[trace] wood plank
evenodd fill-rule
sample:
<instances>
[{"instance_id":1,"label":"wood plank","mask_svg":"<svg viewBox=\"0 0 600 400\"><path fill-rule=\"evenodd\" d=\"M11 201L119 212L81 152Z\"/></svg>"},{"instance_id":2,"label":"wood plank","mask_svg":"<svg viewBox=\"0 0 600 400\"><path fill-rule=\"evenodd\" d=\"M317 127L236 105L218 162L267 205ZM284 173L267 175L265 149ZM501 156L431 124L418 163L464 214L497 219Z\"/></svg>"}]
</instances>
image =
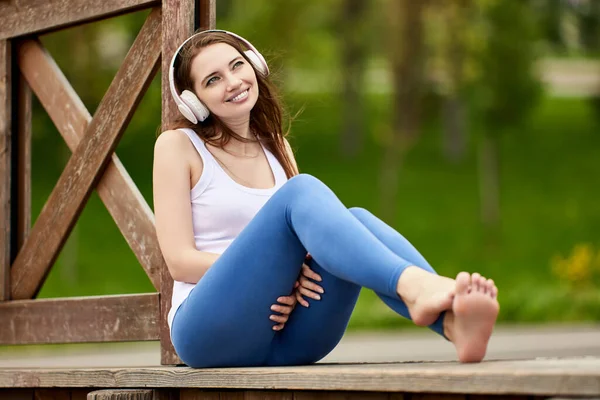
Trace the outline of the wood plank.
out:
<instances>
[{"instance_id":1,"label":"wood plank","mask_svg":"<svg viewBox=\"0 0 600 400\"><path fill-rule=\"evenodd\" d=\"M115 153L113 154L106 169L97 186L99 197L103 201L124 237L156 289L160 288L160 270L165 266L156 235L153 212ZM92 119L88 111L50 55L45 50L37 40L29 40L22 43L18 48L19 65L28 82L60 132L71 151L75 151L76 147L84 136L85 131Z\"/></svg>"},{"instance_id":2,"label":"wood plank","mask_svg":"<svg viewBox=\"0 0 600 400\"><path fill-rule=\"evenodd\" d=\"M347 392L337 392L333 391L329 392L301 391L295 391L293 397L294 400L348 400L389 400L390 394L386 393L362 392L351 391ZM399 398L394 400L400 400Z\"/></svg>"},{"instance_id":3,"label":"wood plank","mask_svg":"<svg viewBox=\"0 0 600 400\"><path fill-rule=\"evenodd\" d=\"M216 0L199 0L199 10L197 10L198 20L199 21L198 26L201 29L216 29Z\"/></svg>"},{"instance_id":4,"label":"wood plank","mask_svg":"<svg viewBox=\"0 0 600 400\"><path fill-rule=\"evenodd\" d=\"M70 159L31 231L30 235L17 256L11 270L11 294L13 299L28 299L36 295L88 198L95 183L106 165L135 109L157 69L160 51L161 9L154 9L150 14L102 101L83 138Z\"/></svg>"},{"instance_id":5,"label":"wood plank","mask_svg":"<svg viewBox=\"0 0 600 400\"><path fill-rule=\"evenodd\" d=\"M10 258L11 242L10 230L11 224L10 204L11 180L11 156L12 104L11 100L12 88L11 59L11 42L7 40L0 40L0 302L10 298L10 268L11 262Z\"/></svg>"},{"instance_id":6,"label":"wood plank","mask_svg":"<svg viewBox=\"0 0 600 400\"><path fill-rule=\"evenodd\" d=\"M35 33L43 33L105 18L160 5L160 0L106 0L93 2L86 0L56 0L50 1L28 0L2 0L0 4L0 13L3 17L3 22L0 26L0 40Z\"/></svg>"},{"instance_id":7,"label":"wood plank","mask_svg":"<svg viewBox=\"0 0 600 400\"><path fill-rule=\"evenodd\" d=\"M87 400L153 400L154 396L154 391L150 389L131 389L127 390L123 389L114 389L110 390L101 390L90 392L87 397Z\"/></svg>"},{"instance_id":8,"label":"wood plank","mask_svg":"<svg viewBox=\"0 0 600 400\"><path fill-rule=\"evenodd\" d=\"M18 152L17 158L18 160L17 183L18 200L17 217L17 250L21 247L29 234L31 226L31 157L32 117L32 108L31 90L23 76L19 73L18 86Z\"/></svg>"},{"instance_id":9,"label":"wood plank","mask_svg":"<svg viewBox=\"0 0 600 400\"><path fill-rule=\"evenodd\" d=\"M453 362L398 363L386 364L318 364L309 366L206 369L193 369L185 367L171 367L64 369L0 369L0 387L42 387L169 388L248 390L289 390L385 392L394 393L418 393L502 395L552 396L559 397L600 397L600 358L594 357L545 359L513 361L492 361L475 364L460 364Z\"/></svg>"},{"instance_id":10,"label":"wood plank","mask_svg":"<svg viewBox=\"0 0 600 400\"><path fill-rule=\"evenodd\" d=\"M458 394L427 394L418 393L414 394L411 394L411 400L464 400L468 397L466 395ZM489 400L489 396L483 396Z\"/></svg>"},{"instance_id":11,"label":"wood plank","mask_svg":"<svg viewBox=\"0 0 600 400\"><path fill-rule=\"evenodd\" d=\"M180 44L194 32L194 1L163 0L162 4L163 20L161 59L162 67L161 86L162 112L161 121L163 129L168 123L176 118L178 111L176 106L170 95L168 73L172 56ZM173 280L166 266L161 270L161 324L160 331L161 353L161 365L173 365L182 364L173 347L167 322L167 315L170 310Z\"/></svg>"},{"instance_id":12,"label":"wood plank","mask_svg":"<svg viewBox=\"0 0 600 400\"><path fill-rule=\"evenodd\" d=\"M145 340L158 340L158 293L150 294L70 298L56 299L19 300L0 303L0 342L3 345L46 343L68 343Z\"/></svg>"}]
</instances>

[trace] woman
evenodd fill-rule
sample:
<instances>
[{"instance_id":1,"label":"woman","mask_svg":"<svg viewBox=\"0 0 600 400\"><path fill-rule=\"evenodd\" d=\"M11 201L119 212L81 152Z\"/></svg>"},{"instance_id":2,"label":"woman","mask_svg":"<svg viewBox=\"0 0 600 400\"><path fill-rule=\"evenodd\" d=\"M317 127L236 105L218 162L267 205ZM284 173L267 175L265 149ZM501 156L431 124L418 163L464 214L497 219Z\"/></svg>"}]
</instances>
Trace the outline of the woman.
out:
<instances>
[{"instance_id":1,"label":"woman","mask_svg":"<svg viewBox=\"0 0 600 400\"><path fill-rule=\"evenodd\" d=\"M216 367L307 364L319 361L335 347L343 335L361 287L372 288L390 308L420 326L428 326L454 344L460 362L482 361L498 313L497 290L493 282L477 274L460 273L455 280L439 276L405 238L364 209L347 209L325 185L310 175L298 175L293 153L284 137L281 108L274 89L268 78L268 66L258 51L243 38L226 31L204 31L186 40L173 57L170 73L172 95L184 117L156 140L153 179L157 234L163 255L174 281L172 307L168 320L175 349L183 361L191 367Z\"/></svg>"}]
</instances>

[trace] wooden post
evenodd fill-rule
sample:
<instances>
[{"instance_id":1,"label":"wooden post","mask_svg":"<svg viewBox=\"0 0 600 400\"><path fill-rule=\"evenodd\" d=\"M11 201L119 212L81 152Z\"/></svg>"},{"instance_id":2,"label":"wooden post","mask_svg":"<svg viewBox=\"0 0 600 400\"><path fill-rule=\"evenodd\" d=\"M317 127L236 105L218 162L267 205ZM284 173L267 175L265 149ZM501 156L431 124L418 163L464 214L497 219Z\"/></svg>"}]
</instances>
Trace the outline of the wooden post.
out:
<instances>
[{"instance_id":1,"label":"wooden post","mask_svg":"<svg viewBox=\"0 0 600 400\"><path fill-rule=\"evenodd\" d=\"M114 390L102 390L90 392L87 397L87 400L153 400L154 396L154 391L150 389L132 389L128 390L120 389Z\"/></svg>"},{"instance_id":2,"label":"wooden post","mask_svg":"<svg viewBox=\"0 0 600 400\"><path fill-rule=\"evenodd\" d=\"M11 153L12 107L12 102L11 97L12 93L11 42L8 40L0 40L0 301L9 300L10 296L11 232L11 214L10 210L11 178L12 173L11 162Z\"/></svg>"},{"instance_id":3,"label":"wooden post","mask_svg":"<svg viewBox=\"0 0 600 400\"><path fill-rule=\"evenodd\" d=\"M17 125L18 143L17 160L18 164L17 169L17 196L18 200L17 217L17 237L16 242L17 249L20 249L28 235L31 227L31 134L32 136L31 125L32 118L31 109L31 90L25 79L20 72L18 75L18 96Z\"/></svg>"},{"instance_id":4,"label":"wooden post","mask_svg":"<svg viewBox=\"0 0 600 400\"><path fill-rule=\"evenodd\" d=\"M194 1L163 0L162 4L163 16L162 45L162 126L164 130L168 123L174 120L178 114L177 108L170 95L168 73L171 59L175 51L183 41L193 34L196 12L201 29L210 29L215 28L216 0L199 0L199 10L194 10ZM160 295L161 323L160 337L161 345L161 365L173 365L182 363L174 351L170 338L170 334L167 323L167 315L170 310L173 281L167 269L163 268L161 275Z\"/></svg>"}]
</instances>

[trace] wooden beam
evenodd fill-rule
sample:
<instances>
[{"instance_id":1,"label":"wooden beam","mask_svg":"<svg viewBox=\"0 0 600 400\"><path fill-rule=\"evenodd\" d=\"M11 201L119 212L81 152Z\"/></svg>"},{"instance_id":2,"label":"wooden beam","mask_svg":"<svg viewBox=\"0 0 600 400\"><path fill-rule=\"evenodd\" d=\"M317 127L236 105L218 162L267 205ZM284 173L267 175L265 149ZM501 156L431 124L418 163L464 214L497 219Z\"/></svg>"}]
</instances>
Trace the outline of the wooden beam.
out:
<instances>
[{"instance_id":1,"label":"wooden beam","mask_svg":"<svg viewBox=\"0 0 600 400\"><path fill-rule=\"evenodd\" d=\"M171 59L175 51L180 44L194 32L194 1L162 0L163 22L161 59L162 67L161 87L162 111L162 126L164 131L166 125L175 119L178 114L178 110L170 94L168 73ZM160 338L161 344L161 365L173 365L182 363L172 346L169 329L167 323L167 315L170 310L173 280L166 267L161 270L160 312L161 316Z\"/></svg>"},{"instance_id":2,"label":"wooden beam","mask_svg":"<svg viewBox=\"0 0 600 400\"><path fill-rule=\"evenodd\" d=\"M88 393L87 400L155 400L154 391L151 389L112 389L107 390L100 390Z\"/></svg>"},{"instance_id":3,"label":"wooden beam","mask_svg":"<svg viewBox=\"0 0 600 400\"><path fill-rule=\"evenodd\" d=\"M18 82L18 106L17 117L18 151L17 158L18 162L17 175L17 196L18 200L17 215L17 236L16 245L18 250L22 246L30 231L31 225L31 145L32 129L31 125L32 121L32 105L31 90L23 76L19 73Z\"/></svg>"},{"instance_id":4,"label":"wooden beam","mask_svg":"<svg viewBox=\"0 0 600 400\"><path fill-rule=\"evenodd\" d=\"M60 299L17 300L0 303L0 344L5 345L47 343L66 343L153 340L158 340L158 321L159 301L157 293L146 294L92 297L80 297Z\"/></svg>"},{"instance_id":5,"label":"wooden beam","mask_svg":"<svg viewBox=\"0 0 600 400\"><path fill-rule=\"evenodd\" d=\"M165 264L157 240L153 213L139 190L116 155L113 154L106 169L97 186L98 194L157 291L160 286L160 271ZM19 66L33 90L66 142L71 151L75 151L92 119L88 111L52 58L37 40L28 40L20 45L18 50Z\"/></svg>"},{"instance_id":6,"label":"wooden beam","mask_svg":"<svg viewBox=\"0 0 600 400\"><path fill-rule=\"evenodd\" d=\"M10 258L11 240L11 236L10 232L11 222L10 202L11 196L11 177L12 173L11 162L11 157L12 103L11 99L12 91L11 52L11 42L7 40L0 40L0 302L10 298L10 268L11 262Z\"/></svg>"},{"instance_id":7,"label":"wooden beam","mask_svg":"<svg viewBox=\"0 0 600 400\"><path fill-rule=\"evenodd\" d=\"M0 27L0 40L35 33L44 33L87 22L93 21L160 5L160 0L106 0L100 1L78 0L54 0L50 1L28 0L2 0L0 4L0 14L3 18Z\"/></svg>"},{"instance_id":8,"label":"wooden beam","mask_svg":"<svg viewBox=\"0 0 600 400\"><path fill-rule=\"evenodd\" d=\"M93 187L109 160L137 105L141 99L157 68L160 52L161 9L154 9L150 14L102 101L83 138L74 152L40 214L28 238L18 254L11 270L11 294L13 299L28 299L36 295L83 208Z\"/></svg>"},{"instance_id":9,"label":"wooden beam","mask_svg":"<svg viewBox=\"0 0 600 400\"><path fill-rule=\"evenodd\" d=\"M199 17L199 28L203 30L216 28L216 0L199 0L199 10L196 11Z\"/></svg>"},{"instance_id":10,"label":"wooden beam","mask_svg":"<svg viewBox=\"0 0 600 400\"><path fill-rule=\"evenodd\" d=\"M215 368L195 369L183 367L102 368L68 369L51 368L47 369L13 368L0 369L0 388L56 387L139 388L186 388L185 399L195 399L192 389L213 389L218 392L259 390L278 391L310 391L314 394L318 391L352 393L350 392L425 393L445 395L470 395L584 397L600 397L600 357L573 357L569 358L545 358L522 360L497 360L472 364L462 364L455 362L434 362L327 364L303 366L236 368Z\"/></svg>"}]
</instances>

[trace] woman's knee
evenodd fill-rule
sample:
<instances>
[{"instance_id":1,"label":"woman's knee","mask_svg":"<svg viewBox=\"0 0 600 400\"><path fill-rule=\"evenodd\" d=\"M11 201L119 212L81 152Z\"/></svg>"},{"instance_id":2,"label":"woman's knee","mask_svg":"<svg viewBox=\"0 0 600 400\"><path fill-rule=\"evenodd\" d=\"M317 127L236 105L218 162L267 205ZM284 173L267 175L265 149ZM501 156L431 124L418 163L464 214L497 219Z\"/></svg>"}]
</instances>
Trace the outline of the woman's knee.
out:
<instances>
[{"instance_id":1,"label":"woman's knee","mask_svg":"<svg viewBox=\"0 0 600 400\"><path fill-rule=\"evenodd\" d=\"M371 217L372 215L369 211L361 207L353 207L349 208L350 213L356 217L357 219L362 220Z\"/></svg>"},{"instance_id":2,"label":"woman's knee","mask_svg":"<svg viewBox=\"0 0 600 400\"><path fill-rule=\"evenodd\" d=\"M321 181L312 175L306 174L299 174L289 179L280 190L281 192L294 199L300 199L309 200L313 197L318 197L319 195L331 192L329 188Z\"/></svg>"}]
</instances>

